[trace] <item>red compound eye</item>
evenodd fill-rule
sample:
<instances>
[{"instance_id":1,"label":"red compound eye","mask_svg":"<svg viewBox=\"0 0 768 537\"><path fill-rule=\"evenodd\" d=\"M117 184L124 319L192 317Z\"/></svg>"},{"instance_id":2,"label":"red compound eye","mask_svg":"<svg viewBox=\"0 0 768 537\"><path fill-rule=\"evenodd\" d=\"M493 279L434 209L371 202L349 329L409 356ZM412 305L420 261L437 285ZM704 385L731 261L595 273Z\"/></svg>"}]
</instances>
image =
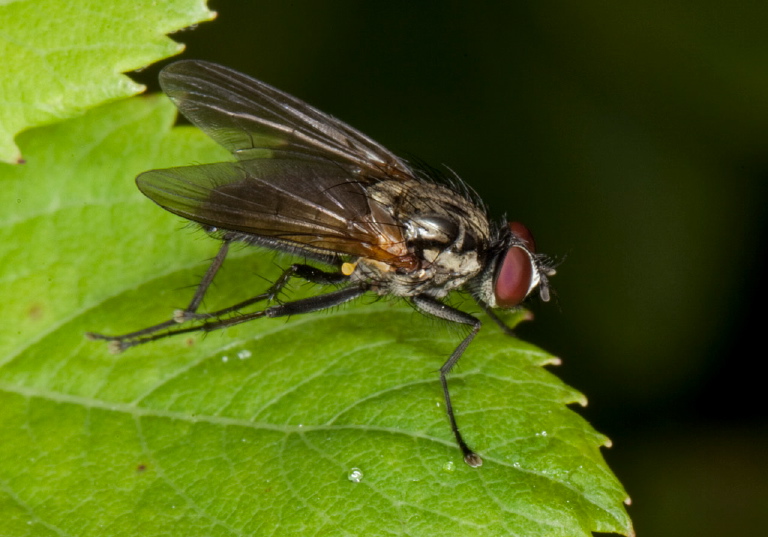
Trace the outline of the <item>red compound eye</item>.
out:
<instances>
[{"instance_id":1,"label":"red compound eye","mask_svg":"<svg viewBox=\"0 0 768 537\"><path fill-rule=\"evenodd\" d=\"M529 254L525 249L518 247L511 247L507 252L498 270L494 286L494 290L497 306L503 308L511 308L520 304L526 297L530 289L533 276L533 268Z\"/></svg>"},{"instance_id":2,"label":"red compound eye","mask_svg":"<svg viewBox=\"0 0 768 537\"><path fill-rule=\"evenodd\" d=\"M523 241L526 247L530 252L535 253L536 251L535 242L532 234L528 228L522 224L518 222L510 222L508 225L513 234Z\"/></svg>"},{"instance_id":3,"label":"red compound eye","mask_svg":"<svg viewBox=\"0 0 768 537\"><path fill-rule=\"evenodd\" d=\"M510 222L509 227L513 234L524 243L525 248L517 246L509 248L498 269L494 286L494 290L497 306L503 308L511 308L520 304L526 297L530 290L534 275L534 270L531 253L535 251L535 245L533 237L529 230L521 224L516 222Z\"/></svg>"}]
</instances>

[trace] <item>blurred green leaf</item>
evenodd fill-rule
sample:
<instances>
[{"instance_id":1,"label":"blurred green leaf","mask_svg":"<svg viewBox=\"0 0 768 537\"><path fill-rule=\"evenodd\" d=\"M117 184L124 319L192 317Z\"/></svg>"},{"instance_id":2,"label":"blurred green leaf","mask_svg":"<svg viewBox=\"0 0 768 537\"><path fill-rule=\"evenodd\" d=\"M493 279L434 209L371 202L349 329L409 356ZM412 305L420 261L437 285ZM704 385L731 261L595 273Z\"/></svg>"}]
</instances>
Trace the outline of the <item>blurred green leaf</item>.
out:
<instances>
[{"instance_id":1,"label":"blurred green leaf","mask_svg":"<svg viewBox=\"0 0 768 537\"><path fill-rule=\"evenodd\" d=\"M161 3L151 0L137 0L130 2L111 0L71 3L54 0L19 0L0 3L0 54L6 76L0 77L0 162L17 162L23 157L14 142L15 135L24 129L70 117L101 103L136 94L145 89L121 73L140 68L181 51L184 46L165 36L186 27L213 18L214 13L206 9L204 0L169 0Z\"/></svg>"},{"instance_id":2,"label":"blurred green leaf","mask_svg":"<svg viewBox=\"0 0 768 537\"><path fill-rule=\"evenodd\" d=\"M62 123L29 131L18 138L28 164L0 167L0 267L0 290L7 324L0 337L0 533L10 535L317 535L321 534L500 535L581 536L596 531L633 534L623 503L627 496L598 451L608 441L565 405L584 401L582 396L541 367L555 359L534 346L506 337L488 322L449 380L463 433L486 461L480 469L466 467L449 431L436 371L461 335L395 301L363 301L328 313L247 323L206 337L175 337L110 356L104 343L85 340L85 331L125 332L164 320L174 308L185 306L218 244L140 196L132 177L145 169L228 159L226 153L192 128L171 128L175 110L163 97L124 100ZM286 260L263 251L239 249L229 258L204 307L209 310L260 293ZM320 291L296 284L288 296ZM363 472L358 482L349 476L356 468Z\"/></svg>"}]
</instances>

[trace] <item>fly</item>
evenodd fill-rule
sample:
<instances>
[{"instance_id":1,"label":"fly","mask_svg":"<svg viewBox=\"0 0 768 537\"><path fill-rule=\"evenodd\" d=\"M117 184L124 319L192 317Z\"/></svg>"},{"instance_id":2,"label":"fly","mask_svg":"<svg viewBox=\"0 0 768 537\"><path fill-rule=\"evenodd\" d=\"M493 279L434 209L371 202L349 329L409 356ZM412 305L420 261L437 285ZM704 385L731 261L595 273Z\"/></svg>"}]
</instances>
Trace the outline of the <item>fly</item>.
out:
<instances>
[{"instance_id":1,"label":"fly","mask_svg":"<svg viewBox=\"0 0 768 537\"><path fill-rule=\"evenodd\" d=\"M450 427L467 464L478 468L483 459L467 445L458 428L446 378L482 326L478 318L442 302L452 290L465 290L508 335L513 333L492 310L515 308L537 289L542 300L549 300L548 278L556 273L551 262L537 251L531 234L521 223L492 224L483 205L459 179L441 183L348 125L273 87L225 67L203 61L187 60L170 64L159 73L162 89L188 119L234 155L235 161L148 171L135 179L141 192L165 210L197 223L223 243L186 309L178 311L166 322L119 336L88 334L93 339L107 340L115 352L177 334L212 331L265 317L273 318L320 311L346 303L367 293L405 298L420 313L469 327L469 332L439 370ZM319 262L324 268L299 263L291 265L267 291L229 307L209 313L198 313L198 308L234 241L286 252ZM292 277L335 288L325 294L283 303L273 302ZM273 303L259 312L240 313L243 308L259 302Z\"/></svg>"}]
</instances>

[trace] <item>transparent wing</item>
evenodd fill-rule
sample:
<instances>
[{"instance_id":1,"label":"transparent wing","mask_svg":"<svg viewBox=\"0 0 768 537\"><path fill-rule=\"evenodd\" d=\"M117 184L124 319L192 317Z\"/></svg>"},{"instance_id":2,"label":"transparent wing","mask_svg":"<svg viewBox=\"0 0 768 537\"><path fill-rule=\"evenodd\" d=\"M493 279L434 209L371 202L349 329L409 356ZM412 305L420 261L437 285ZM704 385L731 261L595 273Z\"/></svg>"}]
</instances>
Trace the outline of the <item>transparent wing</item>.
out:
<instances>
[{"instance_id":1,"label":"transparent wing","mask_svg":"<svg viewBox=\"0 0 768 537\"><path fill-rule=\"evenodd\" d=\"M137 176L137 185L144 194L166 210L198 223L253 236L254 242L268 246L283 247L326 254L344 254L380 260L396 267L411 268L414 262L406 249L401 227L392 218L389 212L368 197L362 184L347 171L331 163L293 159L278 158L218 163L149 171Z\"/></svg>"},{"instance_id":2,"label":"transparent wing","mask_svg":"<svg viewBox=\"0 0 768 537\"><path fill-rule=\"evenodd\" d=\"M196 60L182 60L169 65L160 72L160 85L184 116L241 160L283 155L293 158L330 160L345 164L350 170L360 173L369 181L380 179L413 179L413 173L402 160L370 138L342 122L287 94L264 83L220 65Z\"/></svg>"}]
</instances>

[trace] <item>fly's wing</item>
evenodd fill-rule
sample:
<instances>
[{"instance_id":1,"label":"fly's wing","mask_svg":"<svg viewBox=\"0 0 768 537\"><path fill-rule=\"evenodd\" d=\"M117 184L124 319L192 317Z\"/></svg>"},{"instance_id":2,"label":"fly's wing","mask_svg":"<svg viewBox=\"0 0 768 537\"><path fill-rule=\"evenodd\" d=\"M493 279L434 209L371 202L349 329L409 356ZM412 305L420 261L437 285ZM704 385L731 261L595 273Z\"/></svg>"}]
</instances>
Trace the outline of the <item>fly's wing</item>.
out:
<instances>
[{"instance_id":1,"label":"fly's wing","mask_svg":"<svg viewBox=\"0 0 768 537\"><path fill-rule=\"evenodd\" d=\"M403 161L373 140L344 123L285 93L257 80L220 65L196 60L182 60L169 65L160 72L160 83L164 92L169 96L184 116L241 160L282 156L315 160L334 161L361 175L363 180L392 179L413 180L413 173Z\"/></svg>"},{"instance_id":2,"label":"fly's wing","mask_svg":"<svg viewBox=\"0 0 768 537\"><path fill-rule=\"evenodd\" d=\"M401 227L392 218L390 213L367 196L363 184L346 170L332 163L299 159L276 158L209 164L149 171L137 176L137 184L142 193L170 212L201 224L250 235L258 244L297 251L313 252L325 255L342 254L379 260L397 268L413 269L415 261L406 249Z\"/></svg>"}]
</instances>

